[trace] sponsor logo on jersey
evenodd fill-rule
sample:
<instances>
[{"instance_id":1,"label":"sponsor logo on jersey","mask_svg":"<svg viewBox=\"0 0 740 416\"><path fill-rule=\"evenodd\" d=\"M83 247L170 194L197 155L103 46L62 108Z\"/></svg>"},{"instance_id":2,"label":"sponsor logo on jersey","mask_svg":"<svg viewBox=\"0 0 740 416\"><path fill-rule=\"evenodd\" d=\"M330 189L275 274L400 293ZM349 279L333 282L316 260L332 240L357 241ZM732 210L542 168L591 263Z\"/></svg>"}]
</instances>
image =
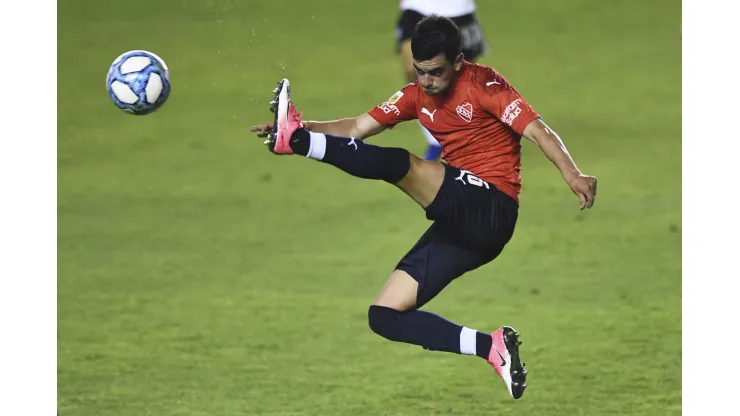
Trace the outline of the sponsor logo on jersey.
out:
<instances>
[{"instance_id":1,"label":"sponsor logo on jersey","mask_svg":"<svg viewBox=\"0 0 740 416\"><path fill-rule=\"evenodd\" d=\"M506 107L501 119L505 123L511 126L513 122L522 111L519 105L522 101L519 97L513 101Z\"/></svg>"},{"instance_id":2,"label":"sponsor logo on jersey","mask_svg":"<svg viewBox=\"0 0 740 416\"><path fill-rule=\"evenodd\" d=\"M399 91L398 91L393 95L391 96L387 102L387 103L391 104L395 104L404 94L403 92Z\"/></svg>"},{"instance_id":3,"label":"sponsor logo on jersey","mask_svg":"<svg viewBox=\"0 0 740 416\"><path fill-rule=\"evenodd\" d=\"M400 110L393 104L388 103L390 102L386 102L378 106L385 114L388 114L392 112L397 116L400 116Z\"/></svg>"}]
</instances>

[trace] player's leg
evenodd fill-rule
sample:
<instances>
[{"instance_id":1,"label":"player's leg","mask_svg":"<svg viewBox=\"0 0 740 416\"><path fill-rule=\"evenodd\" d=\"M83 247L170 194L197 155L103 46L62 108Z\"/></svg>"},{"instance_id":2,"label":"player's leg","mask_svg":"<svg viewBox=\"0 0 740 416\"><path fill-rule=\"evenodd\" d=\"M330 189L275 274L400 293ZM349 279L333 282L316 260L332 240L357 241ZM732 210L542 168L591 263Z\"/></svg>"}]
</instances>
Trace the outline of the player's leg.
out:
<instances>
[{"instance_id":1,"label":"player's leg","mask_svg":"<svg viewBox=\"0 0 740 416\"><path fill-rule=\"evenodd\" d=\"M411 49L411 42L410 37L409 39L403 40L400 44L400 53L402 64L402 68L404 75L406 81L410 83L416 81L417 78L416 71L413 65L413 59Z\"/></svg>"},{"instance_id":2,"label":"player's leg","mask_svg":"<svg viewBox=\"0 0 740 416\"><path fill-rule=\"evenodd\" d=\"M460 29L463 53L466 60L473 62L478 60L478 58L488 52L488 44L486 40L485 35L475 13L469 14L453 18L453 21Z\"/></svg>"},{"instance_id":3,"label":"player's leg","mask_svg":"<svg viewBox=\"0 0 740 416\"><path fill-rule=\"evenodd\" d=\"M498 191L493 184L486 183L466 172L445 164L445 175L437 196L425 209L428 218L436 221L419 241L404 257L370 309L369 316L373 330L388 339L420 345L427 349L477 355L486 359L504 381L512 397L520 398L526 386L526 371L519 358L518 335L511 327L504 326L489 335L458 325L436 315L417 310L436 296L449 284L463 274L488 263L499 255L513 234L518 215L518 207L514 199Z\"/></svg>"},{"instance_id":4,"label":"player's leg","mask_svg":"<svg viewBox=\"0 0 740 416\"><path fill-rule=\"evenodd\" d=\"M418 284L407 272L395 269L371 306L368 311L368 320L370 328L377 334L391 341L407 343L420 346L428 350L449 352L459 354L476 355L484 359L488 359L492 344L491 334L478 331L451 322L440 316L430 312L417 309L416 305Z\"/></svg>"},{"instance_id":5,"label":"player's leg","mask_svg":"<svg viewBox=\"0 0 740 416\"><path fill-rule=\"evenodd\" d=\"M396 36L397 48L396 53L398 53L401 59L402 69L403 74L407 82L412 82L416 80L416 72L413 66L413 60L411 52L411 39L413 31L418 22L422 20L425 16L417 11L407 9L402 11L397 22L396 31Z\"/></svg>"},{"instance_id":6,"label":"player's leg","mask_svg":"<svg viewBox=\"0 0 740 416\"><path fill-rule=\"evenodd\" d=\"M299 130L293 136L291 145L296 153L301 154L305 151L313 158L324 163L332 165L354 176L365 179L383 180L398 187L422 207L426 208L433 200L441 187L445 174L444 165L439 162L423 160L404 149L378 146L366 143L364 141ZM310 144L321 143L322 149L320 155L310 151ZM305 144L301 149L301 142Z\"/></svg>"},{"instance_id":7,"label":"player's leg","mask_svg":"<svg viewBox=\"0 0 740 416\"><path fill-rule=\"evenodd\" d=\"M442 147L436 139L427 128L422 125L420 121L417 120L417 122L427 143L427 148L424 155L424 160L431 161L435 161L440 159L442 152Z\"/></svg>"},{"instance_id":8,"label":"player's leg","mask_svg":"<svg viewBox=\"0 0 740 416\"><path fill-rule=\"evenodd\" d=\"M272 105L275 112L275 122L268 142L271 151L280 154L296 154L303 155L334 166L354 176L366 179L382 180L397 186L424 208L430 204L438 192L445 175L444 165L438 162L424 161L409 153L406 149L376 146L351 138L332 136L327 134L310 132L302 128L300 117L290 101L288 80L283 80L279 85Z\"/></svg>"},{"instance_id":9,"label":"player's leg","mask_svg":"<svg viewBox=\"0 0 740 416\"><path fill-rule=\"evenodd\" d=\"M368 310L369 327L377 334L392 341L418 345L428 350L478 356L489 362L504 381L512 397L520 398L526 386L525 380L526 372L519 361L518 344L518 333L506 325L491 333L486 333L454 323L436 314L418 309L436 296L452 281L466 272L490 262L501 250L494 248L482 251L461 247L440 223L434 223L398 265Z\"/></svg>"},{"instance_id":10,"label":"player's leg","mask_svg":"<svg viewBox=\"0 0 740 416\"><path fill-rule=\"evenodd\" d=\"M458 247L446 236L442 224L434 223L398 265L376 297L368 312L369 325L374 332L389 340L419 345L428 350L475 355L488 360L492 343L491 335L458 325L436 314L418 309L426 304L437 295L450 283L459 276L488 262L491 257Z\"/></svg>"}]
</instances>

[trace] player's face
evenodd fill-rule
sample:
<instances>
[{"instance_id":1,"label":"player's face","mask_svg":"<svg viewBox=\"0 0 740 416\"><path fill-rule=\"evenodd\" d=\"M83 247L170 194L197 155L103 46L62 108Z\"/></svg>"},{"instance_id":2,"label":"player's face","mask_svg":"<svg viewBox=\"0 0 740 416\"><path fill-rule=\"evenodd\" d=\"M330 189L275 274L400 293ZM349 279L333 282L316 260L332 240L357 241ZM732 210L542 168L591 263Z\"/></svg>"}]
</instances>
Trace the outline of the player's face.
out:
<instances>
[{"instance_id":1,"label":"player's face","mask_svg":"<svg viewBox=\"0 0 740 416\"><path fill-rule=\"evenodd\" d=\"M445 94L453 83L457 73L462 67L462 54L453 62L449 62L442 53L432 59L424 61L420 61L414 60L414 65L416 72L418 81L425 93L432 96Z\"/></svg>"}]
</instances>

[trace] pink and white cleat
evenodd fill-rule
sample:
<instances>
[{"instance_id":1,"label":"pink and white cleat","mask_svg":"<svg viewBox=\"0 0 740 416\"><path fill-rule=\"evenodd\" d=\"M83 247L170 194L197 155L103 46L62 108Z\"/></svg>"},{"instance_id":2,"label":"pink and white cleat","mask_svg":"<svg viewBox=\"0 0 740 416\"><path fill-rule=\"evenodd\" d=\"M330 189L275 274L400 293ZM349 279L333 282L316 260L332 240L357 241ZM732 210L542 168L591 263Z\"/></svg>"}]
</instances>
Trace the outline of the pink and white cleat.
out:
<instances>
[{"instance_id":1,"label":"pink and white cleat","mask_svg":"<svg viewBox=\"0 0 740 416\"><path fill-rule=\"evenodd\" d=\"M273 126L269 136L269 140L265 141L268 146L270 151L276 154L287 155L294 153L290 146L290 140L294 132L298 129L303 127L301 114L297 112L293 104L290 99L290 84L288 79L282 79L274 90L275 95L273 99L270 103L270 109L275 115Z\"/></svg>"},{"instance_id":2,"label":"pink and white cleat","mask_svg":"<svg viewBox=\"0 0 740 416\"><path fill-rule=\"evenodd\" d=\"M491 334L492 340L492 347L488 357L488 361L505 383L511 396L515 399L519 399L523 395L524 391L527 386L526 381L527 370L524 367L524 363L520 362L519 348L522 342L518 340L519 334L512 327L504 326Z\"/></svg>"}]
</instances>

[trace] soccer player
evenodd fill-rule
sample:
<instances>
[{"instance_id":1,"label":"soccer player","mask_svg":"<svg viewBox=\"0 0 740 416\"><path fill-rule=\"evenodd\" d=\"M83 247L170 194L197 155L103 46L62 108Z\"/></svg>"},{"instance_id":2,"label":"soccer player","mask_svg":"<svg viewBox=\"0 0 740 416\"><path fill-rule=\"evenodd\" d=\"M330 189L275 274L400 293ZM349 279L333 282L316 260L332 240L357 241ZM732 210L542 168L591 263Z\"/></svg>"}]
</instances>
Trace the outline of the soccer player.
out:
<instances>
[{"instance_id":1,"label":"soccer player","mask_svg":"<svg viewBox=\"0 0 740 416\"><path fill-rule=\"evenodd\" d=\"M396 35L397 43L397 51L401 56L404 74L408 82L416 81L416 70L413 65L413 60L411 50L411 34L416 24L426 16L433 15L448 17L460 28L462 40L462 51L465 61L474 62L489 49L477 18L475 0L399 0L399 5L401 12L397 22ZM433 135L420 122L420 126L428 145L424 158L426 160L438 160L443 149Z\"/></svg>"},{"instance_id":2,"label":"soccer player","mask_svg":"<svg viewBox=\"0 0 740 416\"><path fill-rule=\"evenodd\" d=\"M507 80L492 68L464 61L461 51L461 36L458 28L448 17L430 16L419 22L412 35L412 52L418 79L397 92L384 103L357 117L322 122L303 121L290 99L290 86L287 78L280 81L270 108L275 112L274 122L250 127L261 137L270 137L265 142L273 153L280 155L302 155L336 167L356 177L384 181L397 187L415 201L433 223L398 264L368 310L369 327L377 334L392 341L414 344L429 350L480 356L492 365L514 399L520 398L526 387L526 371L519 355L519 334L510 326L503 326L492 333L484 333L452 322L440 316L420 309L456 278L495 259L511 238L517 221L520 185L520 141L522 136L534 142L557 167L580 202L580 209L593 207L596 191L596 178L581 173L558 136ZM401 148L381 147L366 143L365 139L397 124L416 118L440 139L446 163L422 160Z\"/></svg>"}]
</instances>

